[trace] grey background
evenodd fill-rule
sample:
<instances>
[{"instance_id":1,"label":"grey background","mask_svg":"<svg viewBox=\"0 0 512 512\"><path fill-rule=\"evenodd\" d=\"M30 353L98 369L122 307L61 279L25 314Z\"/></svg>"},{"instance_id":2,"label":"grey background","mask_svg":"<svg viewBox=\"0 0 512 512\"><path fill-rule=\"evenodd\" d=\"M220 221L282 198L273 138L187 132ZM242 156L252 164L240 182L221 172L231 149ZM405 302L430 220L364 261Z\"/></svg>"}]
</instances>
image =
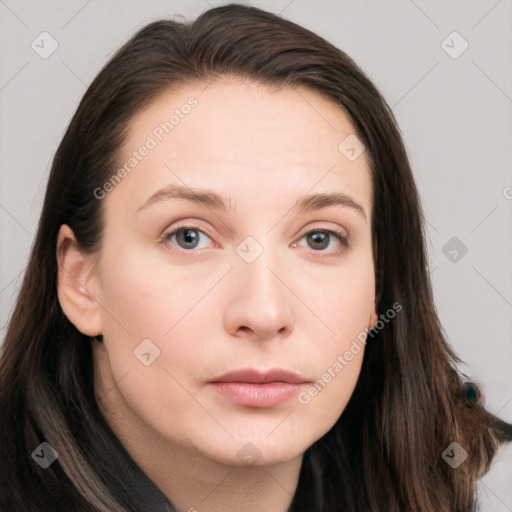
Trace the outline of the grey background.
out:
<instances>
[{"instance_id":1,"label":"grey background","mask_svg":"<svg viewBox=\"0 0 512 512\"><path fill-rule=\"evenodd\" d=\"M383 93L399 122L421 195L427 223L432 280L439 316L452 345L467 365L461 369L484 387L487 409L512 423L512 120L512 0L449 1L399 0L385 2L345 0L329 1L279 0L246 2L277 13L316 32L352 56ZM41 210L51 159L85 89L112 53L140 27L158 18L192 19L207 8L228 3L223 1L150 1L86 0L74 1L0 0L0 106L1 110L0 277L0 338L4 340L8 317L16 299ZM502 449L490 473L479 483L484 512L512 512L512 447ZM44 60L30 46L43 30L49 32L59 45L52 55ZM464 41L449 35L456 30L470 46L455 59L442 48L458 54ZM461 243L468 249L462 257Z\"/></svg>"}]
</instances>

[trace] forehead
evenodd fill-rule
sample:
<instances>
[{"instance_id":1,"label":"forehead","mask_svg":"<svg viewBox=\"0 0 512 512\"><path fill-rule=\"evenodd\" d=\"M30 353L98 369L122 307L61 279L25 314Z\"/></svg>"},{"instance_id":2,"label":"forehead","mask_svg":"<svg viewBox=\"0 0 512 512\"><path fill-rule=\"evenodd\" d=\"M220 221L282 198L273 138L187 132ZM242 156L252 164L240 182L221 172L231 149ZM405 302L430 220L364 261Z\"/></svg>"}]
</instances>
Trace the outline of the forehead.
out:
<instances>
[{"instance_id":1,"label":"forehead","mask_svg":"<svg viewBox=\"0 0 512 512\"><path fill-rule=\"evenodd\" d=\"M333 189L354 196L370 211L371 183L368 162L364 152L355 160L348 158L343 152L345 141L355 136L355 129L346 113L331 100L318 92L302 87L286 87L278 89L230 77L211 83L192 83L164 93L131 120L128 136L123 146L119 159L120 167L136 157L132 155L144 146L152 148L135 162L126 179L117 187L113 196L123 196L131 204L138 205L155 191L156 187L172 183L229 192L228 196L237 197L243 202L256 195L261 197L281 195L284 202L288 194L295 196L309 192L323 192Z\"/></svg>"}]
</instances>

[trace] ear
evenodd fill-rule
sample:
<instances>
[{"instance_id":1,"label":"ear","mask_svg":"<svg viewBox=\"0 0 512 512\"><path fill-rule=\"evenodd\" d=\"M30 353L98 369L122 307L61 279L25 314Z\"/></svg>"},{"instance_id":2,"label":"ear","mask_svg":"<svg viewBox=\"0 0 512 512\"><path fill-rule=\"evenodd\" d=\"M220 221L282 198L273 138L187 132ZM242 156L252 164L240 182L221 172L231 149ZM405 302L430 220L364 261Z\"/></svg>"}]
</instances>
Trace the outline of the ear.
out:
<instances>
[{"instance_id":1,"label":"ear","mask_svg":"<svg viewBox=\"0 0 512 512\"><path fill-rule=\"evenodd\" d=\"M66 225L61 225L57 241L57 250L58 272L57 286L59 302L64 313L69 320L79 331L88 336L95 337L102 333L101 306L95 299L99 289L93 255L82 252L78 247L73 231Z\"/></svg>"},{"instance_id":2,"label":"ear","mask_svg":"<svg viewBox=\"0 0 512 512\"><path fill-rule=\"evenodd\" d=\"M370 314L369 320L368 329L370 329L374 328L378 320L378 315L375 309L375 307L372 312Z\"/></svg>"}]
</instances>

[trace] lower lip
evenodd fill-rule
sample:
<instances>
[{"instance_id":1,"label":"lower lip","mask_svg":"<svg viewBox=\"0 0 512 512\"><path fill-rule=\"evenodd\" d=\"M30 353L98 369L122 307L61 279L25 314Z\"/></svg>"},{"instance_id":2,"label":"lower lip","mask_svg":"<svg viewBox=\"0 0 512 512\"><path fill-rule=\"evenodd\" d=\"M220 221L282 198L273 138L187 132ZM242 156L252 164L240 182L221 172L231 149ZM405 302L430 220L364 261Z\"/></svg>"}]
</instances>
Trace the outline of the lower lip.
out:
<instances>
[{"instance_id":1,"label":"lower lip","mask_svg":"<svg viewBox=\"0 0 512 512\"><path fill-rule=\"evenodd\" d=\"M237 404L250 407L258 407L262 408L275 406L286 401L298 393L303 384L294 384L283 382L273 382L261 384L237 382L215 382L210 384L219 392L230 399Z\"/></svg>"}]
</instances>

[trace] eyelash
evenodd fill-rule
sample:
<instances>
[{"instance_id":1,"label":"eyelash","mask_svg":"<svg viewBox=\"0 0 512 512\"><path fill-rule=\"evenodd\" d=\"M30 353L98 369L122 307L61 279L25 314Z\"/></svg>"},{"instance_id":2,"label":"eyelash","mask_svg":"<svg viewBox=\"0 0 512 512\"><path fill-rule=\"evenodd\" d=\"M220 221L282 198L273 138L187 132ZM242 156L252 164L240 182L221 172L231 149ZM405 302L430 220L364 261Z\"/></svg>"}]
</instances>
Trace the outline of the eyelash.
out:
<instances>
[{"instance_id":1,"label":"eyelash","mask_svg":"<svg viewBox=\"0 0 512 512\"><path fill-rule=\"evenodd\" d=\"M328 229L318 228L307 232L299 239L301 240L308 235L315 233L325 233L334 236L339 241L342 246L341 250L334 253L330 253L325 250L317 250L311 249L314 253L318 253L324 257L340 255L338 254L350 248L350 243L348 237L341 232L333 229ZM196 226L192 225L186 225L184 226L180 226L169 232L165 232L162 236L161 241L166 245L172 246L172 249L180 252L191 253L193 254L203 249L193 249L187 250L174 245L170 239L180 231L183 230L187 230L196 231L206 235L210 238L212 238L208 233Z\"/></svg>"}]
</instances>

